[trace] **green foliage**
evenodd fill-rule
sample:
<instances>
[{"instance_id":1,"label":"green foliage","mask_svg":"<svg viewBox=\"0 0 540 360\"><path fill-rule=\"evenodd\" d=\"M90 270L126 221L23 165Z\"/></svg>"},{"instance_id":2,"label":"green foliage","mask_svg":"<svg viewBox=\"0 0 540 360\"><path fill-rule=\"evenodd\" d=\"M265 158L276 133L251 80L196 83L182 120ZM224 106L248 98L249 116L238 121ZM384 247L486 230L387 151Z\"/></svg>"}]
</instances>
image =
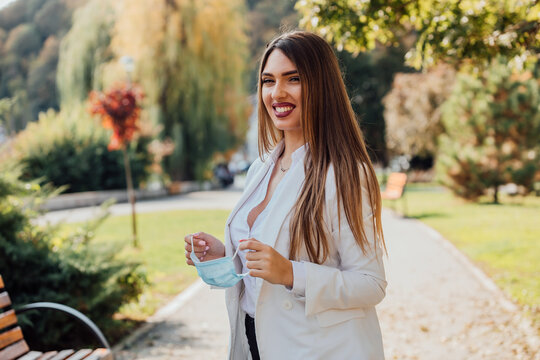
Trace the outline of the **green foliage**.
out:
<instances>
[{"instance_id":1,"label":"green foliage","mask_svg":"<svg viewBox=\"0 0 540 360\"><path fill-rule=\"evenodd\" d=\"M0 174L0 262L0 271L5 281L15 307L31 302L42 301L58 302L75 308L86 314L107 333L113 330L114 322L111 317L125 303L137 298L146 282L144 274L138 269L139 264L129 261L121 260L116 257L120 247L93 243L92 238L98 226L105 219L106 214L93 221L86 224L81 231L60 236L57 228L36 226L31 221L37 213L36 209L40 199L44 196L44 191L36 184L25 184L18 181L18 174L16 170L3 168ZM67 347L88 345L88 338L71 320L54 313L45 312L21 317L20 322L29 326L24 328L26 338L37 348L46 349L62 343Z\"/></svg>"},{"instance_id":2,"label":"green foliage","mask_svg":"<svg viewBox=\"0 0 540 360\"><path fill-rule=\"evenodd\" d=\"M354 56L346 51L342 51L337 53L344 76L344 79L354 112L356 113L365 138L370 156L374 161L388 164L385 137L385 123L383 115L384 107L381 100L391 88L394 75L398 72L408 72L412 70L404 65L403 56L405 50L401 47L381 47L370 52Z\"/></svg>"},{"instance_id":3,"label":"green foliage","mask_svg":"<svg viewBox=\"0 0 540 360\"><path fill-rule=\"evenodd\" d=\"M523 193L532 191L535 172L540 171L540 93L540 81L529 71L518 73L511 70L503 58L499 58L487 69L477 76L460 74L450 98L443 106L443 121L446 131L440 138L438 169L442 175L444 183L457 195L469 199L476 199L491 188L494 196L494 202L498 201L497 186L512 183L520 185Z\"/></svg>"},{"instance_id":4,"label":"green foliage","mask_svg":"<svg viewBox=\"0 0 540 360\"><path fill-rule=\"evenodd\" d=\"M52 35L57 35L68 30L64 26L70 23L71 11L65 6L61 0L48 0L36 13L34 17L34 23L43 37L46 37Z\"/></svg>"},{"instance_id":5,"label":"green foliage","mask_svg":"<svg viewBox=\"0 0 540 360\"><path fill-rule=\"evenodd\" d=\"M417 38L416 47L406 55L410 64L418 68L422 66L428 67L440 61L447 62L459 62L466 60L482 63L501 55L511 58L518 56L534 54L540 47L540 3L534 0L515 1L509 0L462 1L458 0L421 0L417 1L401 0L379 1L331 0L302 0L297 2L296 7L302 15L301 26L318 31L339 48L343 48L355 53L372 49L379 43L387 45L397 44L399 38L406 34L416 34Z\"/></svg>"},{"instance_id":6,"label":"green foliage","mask_svg":"<svg viewBox=\"0 0 540 360\"><path fill-rule=\"evenodd\" d=\"M56 89L56 69L58 57L59 42L55 36L50 36L46 41L41 50L39 55L33 63L29 66L27 81L28 87L29 103L33 114L38 114L51 108L58 108Z\"/></svg>"},{"instance_id":7,"label":"green foliage","mask_svg":"<svg viewBox=\"0 0 540 360\"><path fill-rule=\"evenodd\" d=\"M67 192L119 189L124 189L126 185L122 151L107 151L110 134L93 118L83 108L79 107L57 113L51 110L46 113L42 113L38 122L29 124L27 128L17 136L13 144L15 154L14 159L22 167L22 179L27 180L39 179L41 183L51 182L55 187L67 185ZM151 140L148 136L142 135L130 145L129 152L135 188L148 177L148 171L152 159L146 148Z\"/></svg>"},{"instance_id":8,"label":"green foliage","mask_svg":"<svg viewBox=\"0 0 540 360\"><path fill-rule=\"evenodd\" d=\"M148 2L141 0L119 2L114 34L111 43L118 57L128 54L134 58L136 66L135 80L141 84L147 95L147 107L154 110L154 119L163 125L163 137L172 139L175 144L174 154L165 159L164 168L173 180L203 178L208 165L215 153L224 152L236 146L245 133L249 108L246 92L246 62L248 55L243 0L215 0L193 1L184 0ZM119 73L116 60L108 65L112 72Z\"/></svg>"},{"instance_id":9,"label":"green foliage","mask_svg":"<svg viewBox=\"0 0 540 360\"><path fill-rule=\"evenodd\" d=\"M91 90L102 90L102 76L101 69L104 63L112 59L112 53L109 47L112 27L114 23L114 12L109 2L101 0L95 0L78 9L73 16L73 25L61 42L58 64L57 83L61 106L73 106L86 100Z\"/></svg>"},{"instance_id":10,"label":"green foliage","mask_svg":"<svg viewBox=\"0 0 540 360\"><path fill-rule=\"evenodd\" d=\"M248 17L251 57L249 64L251 76L250 87L250 92L256 92L256 86L258 79L258 70L259 60L267 43L269 43L281 30L291 30L298 27L299 14L294 9L294 1L286 0L250 0L246 3L248 8L247 17Z\"/></svg>"},{"instance_id":11,"label":"green foliage","mask_svg":"<svg viewBox=\"0 0 540 360\"><path fill-rule=\"evenodd\" d=\"M7 115L10 119L8 130L11 134L24 129L27 123L36 120L40 111L44 111L49 108L58 109L58 101L56 87L56 72L58 56L58 44L71 25L71 16L74 7L78 6L86 0L27 0L13 2L0 11L0 51L2 55L0 59L0 99L5 98L12 99L14 103Z\"/></svg>"},{"instance_id":12,"label":"green foliage","mask_svg":"<svg viewBox=\"0 0 540 360\"><path fill-rule=\"evenodd\" d=\"M5 50L14 54L21 57L33 54L37 50L41 44L40 36L36 28L33 24L20 24L10 32L5 44Z\"/></svg>"}]
</instances>

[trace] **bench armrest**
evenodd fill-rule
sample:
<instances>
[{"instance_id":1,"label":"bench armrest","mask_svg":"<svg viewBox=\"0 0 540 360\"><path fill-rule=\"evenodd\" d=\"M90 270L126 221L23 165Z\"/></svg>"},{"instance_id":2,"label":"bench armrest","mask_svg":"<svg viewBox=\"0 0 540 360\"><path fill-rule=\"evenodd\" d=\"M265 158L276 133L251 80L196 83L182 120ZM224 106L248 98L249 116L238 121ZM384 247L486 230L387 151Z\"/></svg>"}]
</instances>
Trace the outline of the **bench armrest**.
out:
<instances>
[{"instance_id":1,"label":"bench armrest","mask_svg":"<svg viewBox=\"0 0 540 360\"><path fill-rule=\"evenodd\" d=\"M19 314L32 310L39 309L49 309L58 311L66 314L73 318L78 320L83 323L85 327L91 331L96 337L98 339L102 346L110 350L110 346L108 342L103 334L94 322L88 318L88 317L77 310L68 306L56 303L50 302L36 302L38 303L33 303L22 306L16 309L16 313Z\"/></svg>"}]
</instances>

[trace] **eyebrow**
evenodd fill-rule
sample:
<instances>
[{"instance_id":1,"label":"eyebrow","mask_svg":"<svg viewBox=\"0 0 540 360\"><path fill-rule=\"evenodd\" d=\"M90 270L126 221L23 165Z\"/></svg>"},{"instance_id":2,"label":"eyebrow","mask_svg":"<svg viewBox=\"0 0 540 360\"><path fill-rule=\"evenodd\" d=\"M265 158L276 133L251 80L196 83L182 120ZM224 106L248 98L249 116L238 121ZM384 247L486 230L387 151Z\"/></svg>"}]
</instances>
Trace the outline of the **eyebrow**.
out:
<instances>
[{"instance_id":1,"label":"eyebrow","mask_svg":"<svg viewBox=\"0 0 540 360\"><path fill-rule=\"evenodd\" d=\"M290 70L292 71L288 71L281 74L283 76L291 75L294 74L298 74L298 71L296 70ZM273 78L273 74L269 73L262 73L262 76L272 76Z\"/></svg>"}]
</instances>

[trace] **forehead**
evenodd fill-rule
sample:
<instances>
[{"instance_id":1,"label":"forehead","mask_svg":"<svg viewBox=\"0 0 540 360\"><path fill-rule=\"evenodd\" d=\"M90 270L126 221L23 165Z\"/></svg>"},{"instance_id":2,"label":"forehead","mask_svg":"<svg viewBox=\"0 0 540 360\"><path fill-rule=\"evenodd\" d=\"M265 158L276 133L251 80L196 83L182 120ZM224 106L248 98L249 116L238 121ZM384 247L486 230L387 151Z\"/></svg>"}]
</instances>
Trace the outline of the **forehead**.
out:
<instances>
[{"instance_id":1,"label":"forehead","mask_svg":"<svg viewBox=\"0 0 540 360\"><path fill-rule=\"evenodd\" d=\"M275 75L279 75L282 73L294 70L297 70L295 65L280 49L274 49L270 54L267 59L265 66L262 72L271 74Z\"/></svg>"}]
</instances>

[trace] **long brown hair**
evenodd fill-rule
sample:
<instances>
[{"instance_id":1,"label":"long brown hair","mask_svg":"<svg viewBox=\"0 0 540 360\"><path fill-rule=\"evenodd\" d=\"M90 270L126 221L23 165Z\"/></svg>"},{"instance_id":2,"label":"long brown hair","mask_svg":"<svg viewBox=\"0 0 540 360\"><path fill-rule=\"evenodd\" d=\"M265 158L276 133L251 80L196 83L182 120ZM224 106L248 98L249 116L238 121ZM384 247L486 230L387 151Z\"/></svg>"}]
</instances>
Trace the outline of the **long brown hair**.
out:
<instances>
[{"instance_id":1,"label":"long brown hair","mask_svg":"<svg viewBox=\"0 0 540 360\"><path fill-rule=\"evenodd\" d=\"M325 199L325 184L329 165L333 164L337 194L338 217L341 221L341 209L343 209L351 230L363 253L367 253L369 242L363 225L362 200L362 184L367 188L373 214L372 220L377 243L386 250L382 229L381 216L381 199L379 186L363 140L363 136L349 101L336 56L328 43L320 37L312 33L301 31L295 31L281 35L268 44L260 63L258 88L259 140L259 151L260 155L269 152L285 135L275 127L263 103L261 75L271 52L278 48L296 65L300 78L302 97L302 106L301 123L304 139L308 146L305 162L305 180L294 210L290 225L291 240L289 255L289 259L297 259L303 245L311 262L322 263L327 259L329 252L329 230L323 219Z\"/></svg>"}]
</instances>

